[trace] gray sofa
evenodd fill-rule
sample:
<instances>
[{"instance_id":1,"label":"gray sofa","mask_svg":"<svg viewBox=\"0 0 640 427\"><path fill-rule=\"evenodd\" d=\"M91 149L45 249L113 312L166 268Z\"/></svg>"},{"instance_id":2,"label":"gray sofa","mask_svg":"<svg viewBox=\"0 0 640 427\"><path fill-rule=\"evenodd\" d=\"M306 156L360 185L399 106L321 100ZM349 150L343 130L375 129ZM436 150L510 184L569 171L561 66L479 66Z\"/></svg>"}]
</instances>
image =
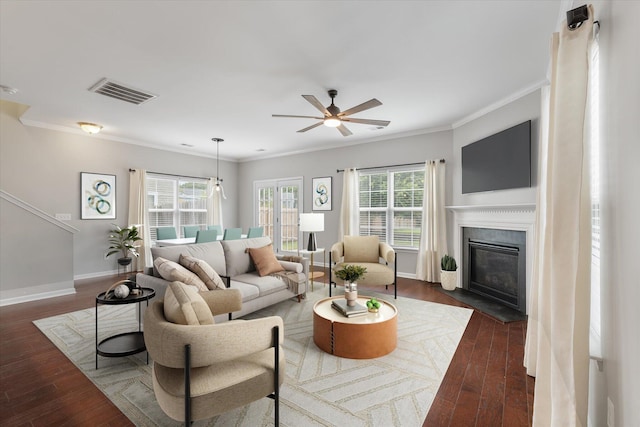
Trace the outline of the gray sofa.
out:
<instances>
[{"instance_id":1,"label":"gray sofa","mask_svg":"<svg viewBox=\"0 0 640 427\"><path fill-rule=\"evenodd\" d=\"M242 298L242 309L231 314L236 318L293 297L301 298L306 292L308 282L309 260L301 257L298 264L302 264L302 271L292 276L293 280L297 282L297 292L293 292L295 287L279 278L271 276L259 276L249 254L245 250L249 248L258 248L263 247L271 243L269 236L256 238L212 242L180 246L156 247L151 249L153 259L160 257L177 263L181 254L187 254L207 262L226 282L225 277L230 278L230 288L239 290ZM136 281L139 286L153 288L156 292L155 299L164 299L165 290L170 282L162 278L154 266L153 271L136 274ZM226 316L222 315L214 317L217 323L226 320ZM283 260L284 256L276 255L278 259ZM292 263L285 263L290 270ZM223 290L215 290L210 292L226 292ZM294 264L293 267L301 267Z\"/></svg>"}]
</instances>

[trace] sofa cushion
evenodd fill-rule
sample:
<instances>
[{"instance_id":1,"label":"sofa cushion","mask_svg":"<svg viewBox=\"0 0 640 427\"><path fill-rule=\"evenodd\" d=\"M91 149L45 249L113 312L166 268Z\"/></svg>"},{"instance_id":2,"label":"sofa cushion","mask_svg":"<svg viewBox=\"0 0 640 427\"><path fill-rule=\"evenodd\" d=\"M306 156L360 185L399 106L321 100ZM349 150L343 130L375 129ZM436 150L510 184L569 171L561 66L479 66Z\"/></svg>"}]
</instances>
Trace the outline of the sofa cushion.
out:
<instances>
[{"instance_id":1,"label":"sofa cushion","mask_svg":"<svg viewBox=\"0 0 640 427\"><path fill-rule=\"evenodd\" d=\"M250 256L246 251L247 248L258 248L263 247L272 243L270 238L267 235L262 237L247 239L229 240L218 242L221 244L224 251L224 256L226 264L226 275L233 277L237 275L246 273L256 270Z\"/></svg>"},{"instance_id":2,"label":"sofa cushion","mask_svg":"<svg viewBox=\"0 0 640 427\"><path fill-rule=\"evenodd\" d=\"M283 290L286 290L288 287L286 282L277 277L266 275L268 276L261 277L254 273L247 273L240 275L234 277L235 281L244 283L257 289L259 298L260 297Z\"/></svg>"},{"instance_id":3,"label":"sofa cushion","mask_svg":"<svg viewBox=\"0 0 640 427\"><path fill-rule=\"evenodd\" d=\"M225 284L215 270L206 262L188 255L181 254L178 263L197 275L204 283L209 290L226 289Z\"/></svg>"},{"instance_id":4,"label":"sofa cushion","mask_svg":"<svg viewBox=\"0 0 640 427\"><path fill-rule=\"evenodd\" d=\"M250 276L257 279L261 278L254 273L247 273L249 274L237 276L242 280L236 281L231 279L231 289L237 289L241 294L241 298L243 303L260 297L260 289L256 286L252 284L248 283L243 280L244 276Z\"/></svg>"},{"instance_id":5,"label":"sofa cushion","mask_svg":"<svg viewBox=\"0 0 640 427\"><path fill-rule=\"evenodd\" d=\"M154 260L154 266L157 270L162 278L168 281L178 281L188 285L194 286L200 291L206 291L208 289L204 282L194 273L177 263L160 257L159 257Z\"/></svg>"},{"instance_id":6,"label":"sofa cushion","mask_svg":"<svg viewBox=\"0 0 640 427\"><path fill-rule=\"evenodd\" d=\"M170 322L185 325L206 325L215 324L214 319L209 307L205 301L198 293L196 288L177 281L173 281L167 288L164 299L164 314L166 319Z\"/></svg>"},{"instance_id":7,"label":"sofa cushion","mask_svg":"<svg viewBox=\"0 0 640 427\"><path fill-rule=\"evenodd\" d=\"M247 248L246 250L249 254L253 262L258 273L261 277L281 271L286 270L280 264L275 255L272 244L270 244L263 247L257 248Z\"/></svg>"},{"instance_id":8,"label":"sofa cushion","mask_svg":"<svg viewBox=\"0 0 640 427\"><path fill-rule=\"evenodd\" d=\"M189 255L207 262L219 275L226 276L225 254L220 242L209 242L203 243L180 246L154 247L150 249L154 260L158 257L161 257L174 262L179 263L179 258L181 254ZM157 271L154 267L154 275L159 276Z\"/></svg>"},{"instance_id":9,"label":"sofa cushion","mask_svg":"<svg viewBox=\"0 0 640 427\"><path fill-rule=\"evenodd\" d=\"M375 263L379 262L379 240L378 236L344 236L344 262L364 262Z\"/></svg>"}]
</instances>

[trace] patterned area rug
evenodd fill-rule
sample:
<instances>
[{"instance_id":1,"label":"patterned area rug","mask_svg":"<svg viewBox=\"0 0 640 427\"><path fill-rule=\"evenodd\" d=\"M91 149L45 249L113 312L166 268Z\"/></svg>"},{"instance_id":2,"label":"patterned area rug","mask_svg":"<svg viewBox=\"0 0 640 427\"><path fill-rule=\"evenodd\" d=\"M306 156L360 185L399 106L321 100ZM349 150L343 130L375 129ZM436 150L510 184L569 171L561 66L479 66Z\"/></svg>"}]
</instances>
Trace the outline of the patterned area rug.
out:
<instances>
[{"instance_id":1,"label":"patterned area rug","mask_svg":"<svg viewBox=\"0 0 640 427\"><path fill-rule=\"evenodd\" d=\"M299 303L295 300L285 301L244 317L251 318L278 315L283 318L285 326L285 353L287 361L286 379L281 391L280 417L282 426L421 426L469 320L473 310L399 297L396 301L386 295L367 294L394 303L399 310L397 347L390 355L370 360L355 360L336 357L319 350L313 342L312 308L315 302L329 294L325 285L315 283L315 292L309 292L306 299ZM99 358L99 369L95 370L95 309L91 308L35 321L37 327L137 426L177 426L181 424L167 417L158 406L153 391L150 368L146 363L146 352L123 358ZM273 426L273 400L265 398L212 419L196 422L193 426ZM99 306L99 339L137 328L134 305Z\"/></svg>"}]
</instances>

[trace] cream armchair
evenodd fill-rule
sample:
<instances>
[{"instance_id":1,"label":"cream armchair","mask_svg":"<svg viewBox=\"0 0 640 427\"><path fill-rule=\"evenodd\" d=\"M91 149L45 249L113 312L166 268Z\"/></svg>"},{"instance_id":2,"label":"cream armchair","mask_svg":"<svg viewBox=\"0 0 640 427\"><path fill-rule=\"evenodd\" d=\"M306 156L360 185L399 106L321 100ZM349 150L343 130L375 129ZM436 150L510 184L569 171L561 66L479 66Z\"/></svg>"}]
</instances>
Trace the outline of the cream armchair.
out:
<instances>
[{"instance_id":1,"label":"cream armchair","mask_svg":"<svg viewBox=\"0 0 640 427\"><path fill-rule=\"evenodd\" d=\"M225 290L207 292L204 298L190 287L179 282L173 282L168 286L164 302L156 302L144 312L144 336L146 347L153 361L152 375L154 392L161 408L171 418L189 425L193 421L209 418L268 396L275 401L275 426L279 424L279 389L284 379L285 359L282 347L284 334L282 318L275 316L252 320L239 320L218 324L214 323L213 316L238 309L241 299L239 291Z\"/></svg>"},{"instance_id":2,"label":"cream armchair","mask_svg":"<svg viewBox=\"0 0 640 427\"><path fill-rule=\"evenodd\" d=\"M344 285L343 281L336 277L335 271L340 270L344 264L352 264L364 266L368 270L362 279L358 280L358 285L384 285L387 289L389 284L394 286L394 298L397 298L397 277L396 254L393 248L385 242L379 242L378 236L345 236L343 241L334 244L331 249L329 256L331 275L329 290L329 296L331 296L331 285L339 284ZM388 265L393 264L393 269Z\"/></svg>"}]
</instances>

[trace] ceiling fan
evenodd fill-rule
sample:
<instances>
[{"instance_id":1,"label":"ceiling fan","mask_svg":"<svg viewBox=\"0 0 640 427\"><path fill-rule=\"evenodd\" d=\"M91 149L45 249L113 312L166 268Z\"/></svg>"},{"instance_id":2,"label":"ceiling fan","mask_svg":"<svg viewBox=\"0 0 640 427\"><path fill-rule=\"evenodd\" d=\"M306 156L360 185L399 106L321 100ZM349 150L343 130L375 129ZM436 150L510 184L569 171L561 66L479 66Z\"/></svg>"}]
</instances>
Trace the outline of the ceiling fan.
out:
<instances>
[{"instance_id":1,"label":"ceiling fan","mask_svg":"<svg viewBox=\"0 0 640 427\"><path fill-rule=\"evenodd\" d=\"M352 132L343 124L348 123L367 124L376 126L385 127L390 124L390 121L382 120L362 119L347 117L353 114L382 105L380 101L374 98L370 100L342 112L334 103L334 99L337 95L337 90L332 89L327 92L331 98L331 105L324 107L316 97L312 95L301 95L305 99L322 113L323 117L311 116L289 115L281 115L273 114L272 117L301 118L307 118L321 120L320 122L299 130L297 132L305 132L324 124L325 126L337 128L344 137L352 135Z\"/></svg>"}]
</instances>

